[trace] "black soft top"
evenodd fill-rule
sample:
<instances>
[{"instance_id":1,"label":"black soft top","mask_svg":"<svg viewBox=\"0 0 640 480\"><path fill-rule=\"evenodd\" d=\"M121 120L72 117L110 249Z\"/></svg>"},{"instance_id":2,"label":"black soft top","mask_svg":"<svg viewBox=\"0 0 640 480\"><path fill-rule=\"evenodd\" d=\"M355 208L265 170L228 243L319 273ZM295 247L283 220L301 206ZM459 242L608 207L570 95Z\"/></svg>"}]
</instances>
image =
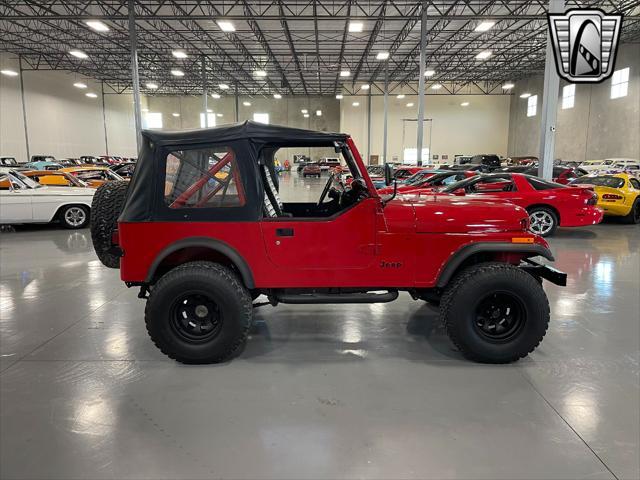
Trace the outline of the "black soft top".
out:
<instances>
[{"instance_id":1,"label":"black soft top","mask_svg":"<svg viewBox=\"0 0 640 480\"><path fill-rule=\"evenodd\" d=\"M242 140L247 140L255 144L263 145L316 146L320 144L330 144L335 141L345 141L348 135L341 133L322 132L275 125L271 125L250 121L226 125L204 129L185 131L172 131L144 130L141 134L157 146L174 145L194 145L215 142L226 142Z\"/></svg>"},{"instance_id":2,"label":"black soft top","mask_svg":"<svg viewBox=\"0 0 640 480\"><path fill-rule=\"evenodd\" d=\"M124 209L118 221L125 222L168 221L254 221L260 218L264 197L264 191L261 178L265 165L277 183L273 165L274 152L280 147L331 147L336 142L344 142L348 138L347 134L322 132L245 121L246 122L205 129L173 132L150 130L142 131L143 140L133 176L130 183ZM208 209L187 208L171 209L162 202L165 180L166 156L171 151L205 148L214 145L224 145L233 148L247 201L243 207Z\"/></svg>"}]
</instances>

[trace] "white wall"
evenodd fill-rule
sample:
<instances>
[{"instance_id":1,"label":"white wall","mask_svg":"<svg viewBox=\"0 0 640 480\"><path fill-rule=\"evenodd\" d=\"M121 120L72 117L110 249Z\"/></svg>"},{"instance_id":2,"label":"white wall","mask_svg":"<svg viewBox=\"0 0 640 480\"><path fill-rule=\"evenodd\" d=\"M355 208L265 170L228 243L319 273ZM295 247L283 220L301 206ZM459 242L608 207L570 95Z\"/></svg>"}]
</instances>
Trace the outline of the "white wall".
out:
<instances>
[{"instance_id":1,"label":"white wall","mask_svg":"<svg viewBox=\"0 0 640 480\"><path fill-rule=\"evenodd\" d=\"M27 156L20 85L20 77L11 77L0 74L0 156L14 156L20 161L25 161ZM0 61L3 68L11 69L15 71L19 71L19 66L17 61L11 59L4 55L0 55Z\"/></svg>"},{"instance_id":2,"label":"white wall","mask_svg":"<svg viewBox=\"0 0 640 480\"><path fill-rule=\"evenodd\" d=\"M76 89L72 84L79 79L65 71L25 71L23 75L30 154L50 154L60 158L102 154L109 153L115 155L136 156L133 100L130 94L106 94L103 109L100 84L87 79L81 79L90 86L87 90ZM433 119L431 132L425 131L425 147L431 137L431 155L447 155L451 161L455 154L493 153L507 155L510 96L464 95L426 95L426 118ZM367 156L367 96L361 95L337 101L332 97L284 97L279 100L268 97L239 97L239 121L251 119L255 112L270 113L270 123L328 131L342 131L352 135L363 157ZM22 161L27 160L20 92L20 77L1 77L0 99L0 154L15 155ZM142 96L142 106L146 111L163 113L163 129L191 129L200 127L200 114L203 110L202 97ZM401 100L396 98L397 91L389 97L388 146L389 160L402 160L403 146L403 118L417 118L417 96L408 94ZM370 154L383 156L383 96L372 96L372 137ZM219 101L209 97L208 106L214 113L223 113L215 120L218 125L235 121L235 102L233 96L223 96ZM414 122L409 124L405 132L404 147L415 147L416 131ZM88 91L98 92L98 98L92 99L85 96ZM314 158L326 152L303 151ZM301 109L309 109L310 118L304 118ZM360 107L353 107L352 101L360 101ZM460 107L463 100L471 104L467 107ZM314 115L317 109L322 110L322 117ZM4 58L3 67L13 60ZM284 156L288 158L293 152L285 151ZM243 106L244 101L250 102L252 106ZM414 107L405 106L413 101ZM171 113L180 113L178 118Z\"/></svg>"},{"instance_id":3,"label":"white wall","mask_svg":"<svg viewBox=\"0 0 640 480\"><path fill-rule=\"evenodd\" d=\"M426 123L423 146L427 147L431 135L431 158L435 153L440 159L446 154L451 162L456 154L495 153L506 156L508 143L510 95L427 95L425 102L425 118L432 119L431 128ZM395 94L389 96L388 129L388 161L403 161L403 148L416 148L417 127L415 122L405 122L403 144L403 119L416 119L418 100L417 95L407 95L402 99L397 99ZM353 136L363 156L366 156L367 134L367 97L360 95L341 99L341 129ZM378 155L383 160L384 101L382 96L372 96L371 121L371 155ZM354 101L361 103L357 108L352 105ZM461 107L462 102L469 102L469 106ZM414 107L406 107L407 103L413 103Z\"/></svg>"},{"instance_id":4,"label":"white wall","mask_svg":"<svg viewBox=\"0 0 640 480\"><path fill-rule=\"evenodd\" d=\"M615 157L640 158L640 44L625 44L620 46L616 62L615 69L630 67L629 89L626 97L611 99L611 79L592 85L576 85L574 108L562 109L562 88L567 84L562 80L558 93L558 102L555 158L578 161ZM511 120L509 136L509 155L539 155L541 102L543 91L543 76L535 76L517 82L511 107ZM526 117L527 100L518 98L524 91L538 96L538 107L536 116Z\"/></svg>"}]
</instances>

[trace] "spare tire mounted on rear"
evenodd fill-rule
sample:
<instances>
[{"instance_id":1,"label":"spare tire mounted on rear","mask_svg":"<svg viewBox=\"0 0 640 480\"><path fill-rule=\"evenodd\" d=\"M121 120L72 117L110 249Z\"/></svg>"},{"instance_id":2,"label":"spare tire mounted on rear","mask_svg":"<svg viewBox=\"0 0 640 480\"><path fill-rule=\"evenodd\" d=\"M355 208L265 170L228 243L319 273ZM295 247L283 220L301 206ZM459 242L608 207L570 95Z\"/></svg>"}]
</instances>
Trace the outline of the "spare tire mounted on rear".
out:
<instances>
[{"instance_id":1,"label":"spare tire mounted on rear","mask_svg":"<svg viewBox=\"0 0 640 480\"><path fill-rule=\"evenodd\" d=\"M90 228L93 245L97 255L101 262L106 266L110 268L119 268L119 263L120 255L113 249L112 236L117 228L117 220L123 209L129 184L129 181L112 181L104 184L98 188L93 198L91 220Z\"/></svg>"}]
</instances>

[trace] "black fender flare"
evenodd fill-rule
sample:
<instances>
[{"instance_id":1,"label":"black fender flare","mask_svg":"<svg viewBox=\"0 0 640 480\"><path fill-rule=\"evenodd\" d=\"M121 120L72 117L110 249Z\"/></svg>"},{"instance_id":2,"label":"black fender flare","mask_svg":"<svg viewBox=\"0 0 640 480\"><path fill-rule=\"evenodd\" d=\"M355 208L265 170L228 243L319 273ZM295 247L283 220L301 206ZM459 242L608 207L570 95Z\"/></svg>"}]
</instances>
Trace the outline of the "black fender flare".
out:
<instances>
[{"instance_id":1,"label":"black fender flare","mask_svg":"<svg viewBox=\"0 0 640 480\"><path fill-rule=\"evenodd\" d=\"M203 247L217 252L226 256L231 260L238 270L245 286L249 289L255 288L255 285L252 272L244 258L232 247L223 241L207 237L192 237L186 239L180 240L166 247L157 255L148 271L145 283L151 283L156 271L163 260L173 253L184 248Z\"/></svg>"},{"instance_id":2,"label":"black fender flare","mask_svg":"<svg viewBox=\"0 0 640 480\"><path fill-rule=\"evenodd\" d=\"M504 242L481 242L462 247L458 250L447 260L446 264L439 274L437 281L436 286L442 288L446 286L462 263L471 256L479 253L488 252L495 253L499 252L514 253L525 253L531 256L541 256L550 261L554 261L554 257L548 248L538 244L516 244Z\"/></svg>"}]
</instances>

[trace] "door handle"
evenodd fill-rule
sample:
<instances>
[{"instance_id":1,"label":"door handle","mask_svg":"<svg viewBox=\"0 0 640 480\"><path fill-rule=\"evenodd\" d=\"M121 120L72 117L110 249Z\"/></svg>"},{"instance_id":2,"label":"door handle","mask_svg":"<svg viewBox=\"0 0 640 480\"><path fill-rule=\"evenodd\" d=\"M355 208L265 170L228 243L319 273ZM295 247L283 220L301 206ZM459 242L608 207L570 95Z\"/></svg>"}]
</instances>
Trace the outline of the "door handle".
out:
<instances>
[{"instance_id":1,"label":"door handle","mask_svg":"<svg viewBox=\"0 0 640 480\"><path fill-rule=\"evenodd\" d=\"M276 231L276 236L279 237L290 237L294 236L294 229L292 228L277 228Z\"/></svg>"}]
</instances>

